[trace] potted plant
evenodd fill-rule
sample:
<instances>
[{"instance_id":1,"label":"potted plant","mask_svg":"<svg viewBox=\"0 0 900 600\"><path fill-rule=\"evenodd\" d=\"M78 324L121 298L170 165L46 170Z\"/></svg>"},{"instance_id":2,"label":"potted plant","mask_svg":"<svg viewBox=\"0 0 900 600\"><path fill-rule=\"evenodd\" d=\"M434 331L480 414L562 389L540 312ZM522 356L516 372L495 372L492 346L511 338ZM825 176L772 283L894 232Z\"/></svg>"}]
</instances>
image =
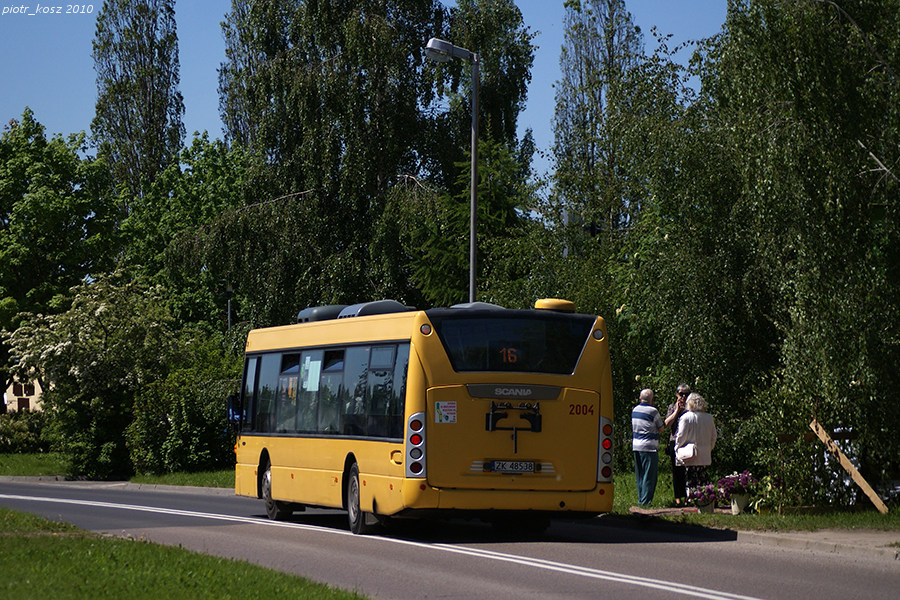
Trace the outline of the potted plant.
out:
<instances>
[{"instance_id":1,"label":"potted plant","mask_svg":"<svg viewBox=\"0 0 900 600\"><path fill-rule=\"evenodd\" d=\"M750 508L759 513L768 512L774 510L780 514L783 501L783 484L780 478L776 476L766 475L759 480L753 487L754 498L750 503Z\"/></svg>"},{"instance_id":2,"label":"potted plant","mask_svg":"<svg viewBox=\"0 0 900 600\"><path fill-rule=\"evenodd\" d=\"M721 497L726 501L730 501L732 509L732 514L739 514L748 507L750 495L757 481L747 469L741 473L736 472L718 480L718 487Z\"/></svg>"},{"instance_id":3,"label":"potted plant","mask_svg":"<svg viewBox=\"0 0 900 600\"><path fill-rule=\"evenodd\" d=\"M688 500L697 506L699 513L713 513L718 493L715 485L711 484L691 489L688 495Z\"/></svg>"}]
</instances>

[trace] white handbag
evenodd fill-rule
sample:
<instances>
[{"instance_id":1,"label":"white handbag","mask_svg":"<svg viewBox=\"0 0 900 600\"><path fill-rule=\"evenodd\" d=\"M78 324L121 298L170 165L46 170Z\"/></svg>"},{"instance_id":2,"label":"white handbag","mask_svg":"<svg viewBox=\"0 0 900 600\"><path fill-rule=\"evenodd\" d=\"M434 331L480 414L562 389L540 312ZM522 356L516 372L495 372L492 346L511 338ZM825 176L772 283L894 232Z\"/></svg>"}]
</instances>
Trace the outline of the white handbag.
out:
<instances>
[{"instance_id":1,"label":"white handbag","mask_svg":"<svg viewBox=\"0 0 900 600\"><path fill-rule=\"evenodd\" d=\"M690 459L696 456L697 452L695 444L689 443L684 446L680 447L676 450L676 458L681 461L686 461L684 460Z\"/></svg>"}]
</instances>

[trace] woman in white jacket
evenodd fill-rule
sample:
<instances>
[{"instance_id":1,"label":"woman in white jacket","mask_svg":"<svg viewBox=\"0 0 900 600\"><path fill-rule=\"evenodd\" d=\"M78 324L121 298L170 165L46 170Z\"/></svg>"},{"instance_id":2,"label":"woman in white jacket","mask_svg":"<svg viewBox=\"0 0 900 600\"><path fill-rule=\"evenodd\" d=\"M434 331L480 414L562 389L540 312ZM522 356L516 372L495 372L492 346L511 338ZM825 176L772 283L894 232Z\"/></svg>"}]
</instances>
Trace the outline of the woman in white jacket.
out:
<instances>
[{"instance_id":1,"label":"woman in white jacket","mask_svg":"<svg viewBox=\"0 0 900 600\"><path fill-rule=\"evenodd\" d=\"M679 421L675 443L676 463L686 467L686 486L689 492L708 483L707 467L711 464L711 452L715 445L716 439L716 430L713 418L707 411L707 404L704 398L696 393L691 393L688 397L686 403L687 412L683 414Z\"/></svg>"}]
</instances>

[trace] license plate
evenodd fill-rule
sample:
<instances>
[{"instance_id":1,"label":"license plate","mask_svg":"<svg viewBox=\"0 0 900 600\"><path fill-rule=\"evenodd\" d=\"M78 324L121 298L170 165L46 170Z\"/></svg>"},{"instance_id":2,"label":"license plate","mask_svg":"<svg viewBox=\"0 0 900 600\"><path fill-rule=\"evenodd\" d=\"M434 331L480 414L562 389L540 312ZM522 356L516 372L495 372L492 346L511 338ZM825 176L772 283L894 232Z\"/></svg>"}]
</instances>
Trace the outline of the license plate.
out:
<instances>
[{"instance_id":1,"label":"license plate","mask_svg":"<svg viewBox=\"0 0 900 600\"><path fill-rule=\"evenodd\" d=\"M534 473L535 469L535 463L532 461L518 461L494 460L491 464L491 468L492 472L511 473Z\"/></svg>"}]
</instances>

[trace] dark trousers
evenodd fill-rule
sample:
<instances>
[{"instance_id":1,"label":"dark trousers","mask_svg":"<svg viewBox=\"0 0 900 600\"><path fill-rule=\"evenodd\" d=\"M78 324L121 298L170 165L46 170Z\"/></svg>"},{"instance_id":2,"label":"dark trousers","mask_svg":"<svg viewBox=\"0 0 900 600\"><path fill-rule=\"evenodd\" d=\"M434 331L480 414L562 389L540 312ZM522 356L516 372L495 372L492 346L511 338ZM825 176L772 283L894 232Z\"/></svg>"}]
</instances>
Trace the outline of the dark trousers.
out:
<instances>
[{"instance_id":1,"label":"dark trousers","mask_svg":"<svg viewBox=\"0 0 900 600\"><path fill-rule=\"evenodd\" d=\"M635 472L638 497L638 503L642 506L647 506L651 503L654 496L657 482L658 470L658 451L648 452L634 451Z\"/></svg>"},{"instance_id":2,"label":"dark trousers","mask_svg":"<svg viewBox=\"0 0 900 600\"><path fill-rule=\"evenodd\" d=\"M686 467L682 465L678 465L673 463L672 476L674 495L674 499L683 499L687 497L686 484Z\"/></svg>"}]
</instances>

